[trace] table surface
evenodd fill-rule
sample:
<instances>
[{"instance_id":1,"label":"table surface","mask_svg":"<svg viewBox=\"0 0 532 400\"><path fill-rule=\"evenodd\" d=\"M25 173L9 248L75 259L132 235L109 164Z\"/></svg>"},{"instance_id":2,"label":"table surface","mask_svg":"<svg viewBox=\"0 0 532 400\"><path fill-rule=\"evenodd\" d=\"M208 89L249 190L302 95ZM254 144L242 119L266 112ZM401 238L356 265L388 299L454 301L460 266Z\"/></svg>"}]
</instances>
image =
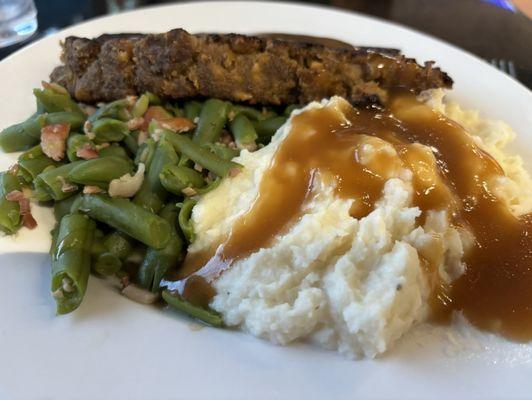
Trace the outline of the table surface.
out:
<instances>
[{"instance_id":1,"label":"table surface","mask_svg":"<svg viewBox=\"0 0 532 400\"><path fill-rule=\"evenodd\" d=\"M532 20L519 11L506 9L492 4L503 2L492 0L316 0L299 2L303 3L325 5L358 12L397 22L442 39L489 61L494 59L512 61L515 66L517 79L532 90ZM39 30L33 40L49 33L83 20L125 9L167 3L171 1L146 0L35 0L38 11ZM29 42L30 41L0 50L0 60Z\"/></svg>"}]
</instances>

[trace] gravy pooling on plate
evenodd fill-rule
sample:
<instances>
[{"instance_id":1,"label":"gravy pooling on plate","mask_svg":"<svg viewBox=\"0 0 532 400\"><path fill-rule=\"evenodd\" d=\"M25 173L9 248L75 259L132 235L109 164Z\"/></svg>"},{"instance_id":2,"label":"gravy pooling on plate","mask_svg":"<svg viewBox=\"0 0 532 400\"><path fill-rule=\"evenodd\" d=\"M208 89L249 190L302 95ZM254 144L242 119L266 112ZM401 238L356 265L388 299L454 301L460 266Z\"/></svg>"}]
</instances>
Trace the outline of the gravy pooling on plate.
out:
<instances>
[{"instance_id":1,"label":"gravy pooling on plate","mask_svg":"<svg viewBox=\"0 0 532 400\"><path fill-rule=\"evenodd\" d=\"M197 304L207 305L215 293L210 284L235 261L269 245L304 213L305 203L312 194L313 181L318 174L323 179L333 179L338 197L353 200L351 215L358 219L369 214L380 197L385 182L406 168L411 170L415 192L413 202L422 212L418 219L421 226L428 210L447 210L452 223L470 230L476 241L465 257L467 271L450 286L431 278L433 296L432 307L435 319L448 320L452 310L462 310L471 322L479 327L518 340L532 339L532 217L528 215L518 218L512 215L505 205L492 194L494 180L505 173L494 159L476 145L472 137L459 125L419 101L410 93L396 91L387 107L353 108L346 103L341 113L325 108L307 110L293 117L290 131L277 150L271 165L262 177L258 196L250 209L236 221L228 238L217 250L188 256L179 274L179 281L174 285L186 299ZM421 254L427 273L431 274L430 254ZM361 156L362 146L371 146L373 157Z\"/></svg>"}]
</instances>

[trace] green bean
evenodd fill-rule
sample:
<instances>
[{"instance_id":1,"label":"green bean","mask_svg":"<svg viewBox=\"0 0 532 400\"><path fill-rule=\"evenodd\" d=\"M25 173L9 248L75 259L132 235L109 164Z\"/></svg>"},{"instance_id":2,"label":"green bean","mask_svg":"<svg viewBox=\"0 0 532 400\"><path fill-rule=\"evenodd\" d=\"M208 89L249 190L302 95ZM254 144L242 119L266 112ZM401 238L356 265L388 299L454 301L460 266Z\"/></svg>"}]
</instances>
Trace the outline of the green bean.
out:
<instances>
[{"instance_id":1,"label":"green bean","mask_svg":"<svg viewBox=\"0 0 532 400\"><path fill-rule=\"evenodd\" d=\"M147 173L140 189L135 196L133 200L134 203L154 213L158 213L163 207L168 194L160 182L159 175L165 166L170 165L177 164L178 157L172 145L167 139L167 135L163 135L157 144L153 157L147 170ZM174 132L170 134L176 135Z\"/></svg>"},{"instance_id":2,"label":"green bean","mask_svg":"<svg viewBox=\"0 0 532 400\"><path fill-rule=\"evenodd\" d=\"M215 174L221 177L225 177L233 171L242 168L239 164L222 159L212 152L205 148L201 147L196 143L194 143L191 139L184 135L172 133L170 130L165 132L171 132L171 134L167 136L175 149L203 167Z\"/></svg>"},{"instance_id":3,"label":"green bean","mask_svg":"<svg viewBox=\"0 0 532 400\"><path fill-rule=\"evenodd\" d=\"M116 198L112 199L108 197L100 195L84 195L79 204L79 210L86 213L91 217L116 229L149 246L159 249L163 248L169 243L171 232L171 228L167 221L135 204L129 200Z\"/></svg>"},{"instance_id":4,"label":"green bean","mask_svg":"<svg viewBox=\"0 0 532 400\"><path fill-rule=\"evenodd\" d=\"M166 303L182 312L183 312L212 326L217 327L223 326L223 321L221 315L212 310L207 309L193 305L179 297L166 290L162 291L162 296Z\"/></svg>"},{"instance_id":5,"label":"green bean","mask_svg":"<svg viewBox=\"0 0 532 400\"><path fill-rule=\"evenodd\" d=\"M49 250L49 254L51 258L52 257L57 246L57 239L59 231L59 223L56 223L54 227L50 232L51 238L51 245Z\"/></svg>"},{"instance_id":6,"label":"green bean","mask_svg":"<svg viewBox=\"0 0 532 400\"><path fill-rule=\"evenodd\" d=\"M32 147L38 143L40 139L41 129L43 125L43 116L34 114L24 122L12 125L6 128L0 132L0 148L5 152L13 152L25 150Z\"/></svg>"},{"instance_id":7,"label":"green bean","mask_svg":"<svg viewBox=\"0 0 532 400\"><path fill-rule=\"evenodd\" d=\"M193 167L194 166L194 162L191 159L184 155L180 155L179 160L177 164L179 166L189 167Z\"/></svg>"},{"instance_id":8,"label":"green bean","mask_svg":"<svg viewBox=\"0 0 532 400\"><path fill-rule=\"evenodd\" d=\"M36 108L36 115L39 115L45 113L45 110L43 105L39 100L38 98L35 98Z\"/></svg>"},{"instance_id":9,"label":"green bean","mask_svg":"<svg viewBox=\"0 0 532 400\"><path fill-rule=\"evenodd\" d=\"M137 118L143 116L147 110L149 105L149 98L145 93L138 98L133 107L131 111L132 116Z\"/></svg>"},{"instance_id":10,"label":"green bean","mask_svg":"<svg viewBox=\"0 0 532 400\"><path fill-rule=\"evenodd\" d=\"M46 114L44 114L44 125L59 124L70 124L70 131L76 131L83 127L86 117L84 114L77 112L62 111Z\"/></svg>"},{"instance_id":11,"label":"green bean","mask_svg":"<svg viewBox=\"0 0 532 400\"><path fill-rule=\"evenodd\" d=\"M123 264L122 260L126 257L121 258L119 256L130 250L125 248L130 244L122 235L117 232L113 232L104 237L104 235L101 231L97 230L97 234L94 241L91 249L92 261L92 270L100 275L107 276L113 275L122 269ZM126 246L122 241L122 240L127 242Z\"/></svg>"},{"instance_id":12,"label":"green bean","mask_svg":"<svg viewBox=\"0 0 532 400\"><path fill-rule=\"evenodd\" d=\"M121 260L125 260L132 251L132 245L130 239L125 236L119 232L115 231L108 234L103 240L104 245L108 252L117 256Z\"/></svg>"},{"instance_id":13,"label":"green bean","mask_svg":"<svg viewBox=\"0 0 532 400\"><path fill-rule=\"evenodd\" d=\"M224 144L218 142L216 143L210 143L206 146L208 149L219 157L225 160L232 160L232 159L240 154L240 150L235 148L232 148Z\"/></svg>"},{"instance_id":14,"label":"green bean","mask_svg":"<svg viewBox=\"0 0 532 400\"><path fill-rule=\"evenodd\" d=\"M34 89L33 93L38 100L42 105L45 111L50 113L67 111L68 112L74 112L84 114L83 110L79 106L71 97L68 93L60 93L50 88L46 88L44 89Z\"/></svg>"},{"instance_id":15,"label":"green bean","mask_svg":"<svg viewBox=\"0 0 532 400\"><path fill-rule=\"evenodd\" d=\"M82 159L77 156L77 151L85 145L93 145L93 143L87 135L83 135L78 133L74 133L69 136L67 140L67 150L66 152L68 160L72 162L75 161Z\"/></svg>"},{"instance_id":16,"label":"green bean","mask_svg":"<svg viewBox=\"0 0 532 400\"><path fill-rule=\"evenodd\" d=\"M201 188L205 186L206 182L201 174L193 169L186 167L174 165L166 165L159 175L160 182L165 189L170 192L177 195L183 195L182 190L186 188Z\"/></svg>"},{"instance_id":17,"label":"green bean","mask_svg":"<svg viewBox=\"0 0 532 400\"><path fill-rule=\"evenodd\" d=\"M133 154L136 154L139 147L138 143L138 139L140 132L141 131L135 130L130 132L130 134L125 136L124 140L124 144L129 151Z\"/></svg>"},{"instance_id":18,"label":"green bean","mask_svg":"<svg viewBox=\"0 0 532 400\"><path fill-rule=\"evenodd\" d=\"M67 164L54 168L46 169L35 178L34 183L35 188L34 193L37 200L42 201L46 201L53 200L57 201L65 199L73 195L78 191L78 187L68 180L69 172L84 161L78 161Z\"/></svg>"},{"instance_id":19,"label":"green bean","mask_svg":"<svg viewBox=\"0 0 532 400\"><path fill-rule=\"evenodd\" d=\"M79 162L76 166L69 171L68 178L71 181L75 183L84 185L97 186L103 189L107 189L109 184L113 179L117 179L127 174L133 173L133 164L130 162L120 157L103 157Z\"/></svg>"},{"instance_id":20,"label":"green bean","mask_svg":"<svg viewBox=\"0 0 532 400\"><path fill-rule=\"evenodd\" d=\"M259 121L276 116L277 115L274 111L265 109L261 110L252 107L239 105L232 105L231 109L232 119L233 119L239 114L244 115L248 118L252 120Z\"/></svg>"},{"instance_id":21,"label":"green bean","mask_svg":"<svg viewBox=\"0 0 532 400\"><path fill-rule=\"evenodd\" d=\"M15 201L9 201L6 199L6 195L15 190L22 190L21 185L17 177L9 171L0 173L0 231L1 231L7 234L13 234L17 232L21 226L22 222L20 211L19 203Z\"/></svg>"},{"instance_id":22,"label":"green bean","mask_svg":"<svg viewBox=\"0 0 532 400\"><path fill-rule=\"evenodd\" d=\"M209 99L204 103L199 116L199 120L194 135L194 141L202 146L208 143L215 142L218 140L227 121L229 107L229 103L223 101L218 99Z\"/></svg>"},{"instance_id":23,"label":"green bean","mask_svg":"<svg viewBox=\"0 0 532 400\"><path fill-rule=\"evenodd\" d=\"M238 148L241 149L246 149L252 151L256 149L256 141L258 136L253 125L249 119L243 114L239 112L235 117L230 124L230 129L232 133Z\"/></svg>"},{"instance_id":24,"label":"green bean","mask_svg":"<svg viewBox=\"0 0 532 400\"><path fill-rule=\"evenodd\" d=\"M119 111L130 106L130 101L126 98L120 99L106 104L100 107L92 114L87 119L92 125L96 120L104 117L117 118L119 117Z\"/></svg>"},{"instance_id":25,"label":"green bean","mask_svg":"<svg viewBox=\"0 0 532 400\"><path fill-rule=\"evenodd\" d=\"M301 107L300 106L295 104L293 104L291 105L287 106L284 111L284 115L287 116L289 116L293 111Z\"/></svg>"},{"instance_id":26,"label":"green bean","mask_svg":"<svg viewBox=\"0 0 532 400\"><path fill-rule=\"evenodd\" d=\"M82 126L85 118L83 114L76 112L59 111L47 114L34 114L25 121L8 127L0 132L0 148L5 152L12 152L25 150L35 145L40 141L41 131L42 127L46 125L61 123L69 123L71 127L71 131L78 129Z\"/></svg>"},{"instance_id":27,"label":"green bean","mask_svg":"<svg viewBox=\"0 0 532 400\"><path fill-rule=\"evenodd\" d=\"M104 276L110 276L115 274L122 269L123 264L121 260L115 255L109 252L103 252L97 256L95 261L93 262L92 269L97 273Z\"/></svg>"},{"instance_id":28,"label":"green bean","mask_svg":"<svg viewBox=\"0 0 532 400\"><path fill-rule=\"evenodd\" d=\"M144 163L147 169L150 167L157 144L153 139L148 139L140 145L136 153L135 159L134 161L137 166L140 163Z\"/></svg>"},{"instance_id":29,"label":"green bean","mask_svg":"<svg viewBox=\"0 0 532 400\"><path fill-rule=\"evenodd\" d=\"M170 118L176 117L181 118L185 117L185 113L181 107L179 107L179 104L175 103L166 102L163 107L167 111L171 113Z\"/></svg>"},{"instance_id":30,"label":"green bean","mask_svg":"<svg viewBox=\"0 0 532 400\"><path fill-rule=\"evenodd\" d=\"M19 169L20 173L25 177L26 182L31 183L35 179L37 175L44 171L47 167L54 166L59 166L61 163L56 162L44 154L40 145L38 145L20 155L18 159Z\"/></svg>"},{"instance_id":31,"label":"green bean","mask_svg":"<svg viewBox=\"0 0 532 400\"><path fill-rule=\"evenodd\" d=\"M132 119L133 117L129 109L130 108L125 107L118 110L117 114L116 119L122 121L122 122L126 122Z\"/></svg>"},{"instance_id":32,"label":"green bean","mask_svg":"<svg viewBox=\"0 0 532 400\"><path fill-rule=\"evenodd\" d=\"M188 119L192 121L199 117L202 107L201 103L197 101L186 101L184 105L184 116Z\"/></svg>"},{"instance_id":33,"label":"green bean","mask_svg":"<svg viewBox=\"0 0 532 400\"><path fill-rule=\"evenodd\" d=\"M124 140L125 135L129 134L129 130L127 124L124 122L116 119L108 118L102 118L95 121L92 125L91 132L95 135L94 139L96 143L112 142L116 142Z\"/></svg>"},{"instance_id":34,"label":"green bean","mask_svg":"<svg viewBox=\"0 0 532 400\"><path fill-rule=\"evenodd\" d=\"M188 197L182 203L178 203L178 206L181 208L178 217L178 222L181 230L186 238L188 243L192 243L195 239L195 235L193 225L191 220L191 216L192 210L196 203L196 201L191 199L192 198Z\"/></svg>"},{"instance_id":35,"label":"green bean","mask_svg":"<svg viewBox=\"0 0 532 400\"><path fill-rule=\"evenodd\" d=\"M158 105L162 104L162 101L159 96L149 91L145 92L145 94L148 98L150 105Z\"/></svg>"},{"instance_id":36,"label":"green bean","mask_svg":"<svg viewBox=\"0 0 532 400\"><path fill-rule=\"evenodd\" d=\"M150 137L155 138L158 133L157 130L161 129L160 128L160 124L158 120L154 119L153 119L149 122L148 127L148 133Z\"/></svg>"},{"instance_id":37,"label":"green bean","mask_svg":"<svg viewBox=\"0 0 532 400\"><path fill-rule=\"evenodd\" d=\"M66 314L76 309L81 303L86 290L90 269L90 253L96 227L96 224L87 217L81 214L75 213L64 216L60 223L56 243L53 250L52 259L52 270L51 291L57 305L57 314Z\"/></svg>"},{"instance_id":38,"label":"green bean","mask_svg":"<svg viewBox=\"0 0 532 400\"><path fill-rule=\"evenodd\" d=\"M109 146L102 148L98 151L98 154L100 158L107 157L111 157L120 158L129 162L129 163L133 163L127 152L124 148L119 145L115 143Z\"/></svg>"},{"instance_id":39,"label":"green bean","mask_svg":"<svg viewBox=\"0 0 532 400\"><path fill-rule=\"evenodd\" d=\"M79 193L75 195L67 198L54 203L53 210L56 221L59 223L64 216L71 213L77 211L73 209L75 204L81 196Z\"/></svg>"},{"instance_id":40,"label":"green bean","mask_svg":"<svg viewBox=\"0 0 532 400\"><path fill-rule=\"evenodd\" d=\"M207 183L207 185L201 188L196 188L195 190L198 195L202 195L211 191L218 187L222 181L222 179L220 178L216 178L216 179L212 181Z\"/></svg>"},{"instance_id":41,"label":"green bean","mask_svg":"<svg viewBox=\"0 0 532 400\"><path fill-rule=\"evenodd\" d=\"M276 133L279 128L286 122L287 118L283 116L279 116L256 122L253 124L258 135L260 143L266 143L270 141L272 136Z\"/></svg>"},{"instance_id":42,"label":"green bean","mask_svg":"<svg viewBox=\"0 0 532 400\"><path fill-rule=\"evenodd\" d=\"M171 237L169 242L165 248L159 250L151 248L148 249L141 265L138 271L138 276L139 284L144 288L156 292L160 290L159 286L162 279L170 269L176 267L181 258L184 244L176 228L176 224L178 216L178 210L174 204L167 204L159 214L164 220L168 221L171 227Z\"/></svg>"}]
</instances>

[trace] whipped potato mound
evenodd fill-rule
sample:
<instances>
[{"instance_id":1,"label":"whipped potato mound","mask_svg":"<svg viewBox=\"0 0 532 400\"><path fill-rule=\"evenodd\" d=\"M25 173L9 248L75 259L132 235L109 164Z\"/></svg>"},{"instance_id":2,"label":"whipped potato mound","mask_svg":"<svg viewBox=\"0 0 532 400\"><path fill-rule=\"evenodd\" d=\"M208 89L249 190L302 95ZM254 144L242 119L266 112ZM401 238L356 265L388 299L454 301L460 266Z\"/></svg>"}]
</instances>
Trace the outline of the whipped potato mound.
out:
<instances>
[{"instance_id":1,"label":"whipped potato mound","mask_svg":"<svg viewBox=\"0 0 532 400\"><path fill-rule=\"evenodd\" d=\"M310 197L300 218L275 238L272 244L238 260L213 283L217 293L211 303L211 307L221 313L226 324L279 344L300 340L310 341L353 358L372 357L384 352L416 323L428 318L430 297L435 284L454 280L464 271L463 256L472 241L469 232L451 227L445 211L429 211L421 227L416 220L422 211L413 205L412 171L399 167L388 175L381 197L367 216L357 219L350 216L351 200L336 197L334 190L334 182L319 174L315 180ZM253 153L244 150L235 161L243 165L243 171L235 177L226 180L216 189L204 196L193 210L192 219L197 239L188 249L191 254L202 252L224 241L228 236L235 221L249 210L257 196L262 175L267 170L277 149L291 130L291 118L276 134L269 145ZM500 196L508 196L508 202L518 211L521 194L515 186L530 179L517 160L505 157L500 148L507 140L497 141L492 130L455 106L447 110L437 95L429 99L444 113L448 111L454 119L466 126L489 149L503 166L508 161L513 172L500 185ZM371 163L375 152L389 152L391 157L397 156L395 149L384 141L368 136L367 142L359 148L358 158L364 163ZM346 100L335 97L330 100L312 103L295 114L314 108L330 107L341 113ZM428 258L436 269L429 274L423 260Z\"/></svg>"}]
</instances>

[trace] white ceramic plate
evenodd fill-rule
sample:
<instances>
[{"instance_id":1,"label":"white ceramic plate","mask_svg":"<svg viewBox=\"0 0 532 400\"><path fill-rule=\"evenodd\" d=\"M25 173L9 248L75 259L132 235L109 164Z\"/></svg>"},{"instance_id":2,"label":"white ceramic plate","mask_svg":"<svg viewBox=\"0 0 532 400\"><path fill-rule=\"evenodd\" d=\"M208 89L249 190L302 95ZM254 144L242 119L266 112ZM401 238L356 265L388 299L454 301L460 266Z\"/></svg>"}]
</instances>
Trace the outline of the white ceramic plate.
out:
<instances>
[{"instance_id":1,"label":"white ceramic plate","mask_svg":"<svg viewBox=\"0 0 532 400\"><path fill-rule=\"evenodd\" d=\"M0 399L275 399L414 398L425 399L532 398L532 346L507 342L494 336L479 333L462 325L456 328L419 326L389 353L377 360L351 361L335 353L302 344L281 348L237 332L205 328L198 331L185 317L134 303L118 295L101 281L91 278L86 298L80 309L68 316L56 317L49 293L48 231L52 222L49 212L38 210L40 229L22 233L16 240L0 239ZM399 48L419 61L434 59L456 82L452 97L468 107L478 108L485 116L507 120L518 134L514 147L528 161L532 155L532 95L526 88L474 57L450 45L399 26L355 14L298 5L250 2L217 2L188 4L146 9L83 23L33 44L0 63L4 100L0 109L0 127L23 120L33 111L32 87L37 87L59 61L59 40L69 35L92 36L114 32L162 32L179 26L193 32L283 32L328 36L356 44ZM15 157L1 154L0 170L12 164Z\"/></svg>"}]
</instances>

